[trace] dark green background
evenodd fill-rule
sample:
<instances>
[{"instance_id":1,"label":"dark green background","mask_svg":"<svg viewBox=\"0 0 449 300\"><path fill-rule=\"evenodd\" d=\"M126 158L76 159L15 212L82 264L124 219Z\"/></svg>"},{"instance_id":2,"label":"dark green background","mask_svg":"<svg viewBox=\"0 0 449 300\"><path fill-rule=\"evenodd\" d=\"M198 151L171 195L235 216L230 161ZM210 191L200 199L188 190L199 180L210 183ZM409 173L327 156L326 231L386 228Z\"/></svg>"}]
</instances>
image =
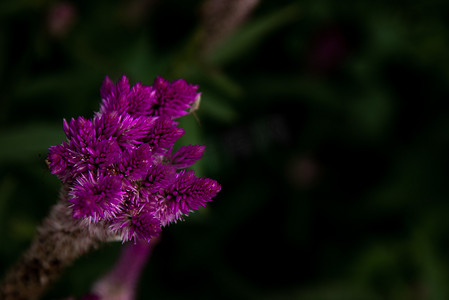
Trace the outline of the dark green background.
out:
<instances>
[{"instance_id":1,"label":"dark green background","mask_svg":"<svg viewBox=\"0 0 449 300\"><path fill-rule=\"evenodd\" d=\"M188 217L186 221L166 228L142 276L138 299L290 299L313 300L382 299L449 299L449 221L448 180L449 117L448 110L449 52L449 4L445 1L342 1L320 0L288 1L261 1L248 20L220 45L206 55L200 51L204 23L200 14L201 1L157 1L148 7L133 9L146 1L70 1L72 23L58 35L52 34L48 24L50 12L58 2L41 0L3 0L0 8L0 276L28 246L36 228L56 200L60 184L49 172L44 162L48 147L63 141L62 119L79 116L91 117L100 105L99 89L105 74L116 80L125 73L133 83L151 84L157 74L169 79L183 78L200 86L203 101L197 113L200 123L191 115L179 120L188 133L177 144L206 144L205 158L195 166L197 174L219 180L223 190L208 207ZM44 299L59 299L71 295L80 297L114 262L122 245L109 244L77 261L54 286Z\"/></svg>"}]
</instances>

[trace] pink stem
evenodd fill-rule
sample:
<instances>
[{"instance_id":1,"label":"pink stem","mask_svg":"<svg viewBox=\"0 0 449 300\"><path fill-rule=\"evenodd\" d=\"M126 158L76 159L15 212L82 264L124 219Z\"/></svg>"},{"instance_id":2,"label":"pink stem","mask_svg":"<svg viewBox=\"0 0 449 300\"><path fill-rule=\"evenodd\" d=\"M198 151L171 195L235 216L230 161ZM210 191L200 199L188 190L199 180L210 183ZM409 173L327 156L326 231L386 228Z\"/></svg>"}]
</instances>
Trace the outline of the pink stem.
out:
<instances>
[{"instance_id":1,"label":"pink stem","mask_svg":"<svg viewBox=\"0 0 449 300\"><path fill-rule=\"evenodd\" d=\"M159 239L157 238L151 240L149 243L145 242L128 243L124 248L119 259L111 271L96 283L93 288L93 293L99 296L100 299L117 300L130 300L134 299L136 289L140 275L154 247L157 243Z\"/></svg>"}]
</instances>

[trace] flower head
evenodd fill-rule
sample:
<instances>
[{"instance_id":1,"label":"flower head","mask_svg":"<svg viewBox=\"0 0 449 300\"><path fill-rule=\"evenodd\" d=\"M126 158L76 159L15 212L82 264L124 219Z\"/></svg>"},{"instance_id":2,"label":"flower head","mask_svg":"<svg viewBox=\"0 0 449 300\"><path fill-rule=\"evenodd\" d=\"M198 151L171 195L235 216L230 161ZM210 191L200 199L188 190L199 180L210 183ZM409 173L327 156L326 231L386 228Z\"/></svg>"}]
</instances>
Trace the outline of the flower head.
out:
<instances>
[{"instance_id":1,"label":"flower head","mask_svg":"<svg viewBox=\"0 0 449 300\"><path fill-rule=\"evenodd\" d=\"M159 209L158 214L163 226L179 219L184 215L188 215L190 211L197 210L200 206L205 206L207 202L211 201L221 189L217 182L208 178L197 178L192 171L181 170L176 176L175 180L166 188L162 192L158 202Z\"/></svg>"},{"instance_id":2,"label":"flower head","mask_svg":"<svg viewBox=\"0 0 449 300\"><path fill-rule=\"evenodd\" d=\"M155 80L153 86L146 86L138 83L130 89L129 80L123 75L116 85L106 76L100 91L102 99L102 104L100 108L100 114L105 114L113 112L120 114L126 113L139 116L159 116L172 119L180 117L187 114L187 111L196 100L200 97L200 93L197 93L198 86L189 84L184 79L179 79L171 83L159 76Z\"/></svg>"},{"instance_id":3,"label":"flower head","mask_svg":"<svg viewBox=\"0 0 449 300\"><path fill-rule=\"evenodd\" d=\"M71 188L69 201L72 203L73 215L76 218L85 218L89 220L89 222L96 222L105 219L112 219L121 211L122 197L125 193L122 190L122 184L120 178L117 176L106 176L98 174L96 175L90 171L77 177Z\"/></svg>"},{"instance_id":4,"label":"flower head","mask_svg":"<svg viewBox=\"0 0 449 300\"><path fill-rule=\"evenodd\" d=\"M155 216L153 212L144 205L140 205L129 209L121 215L114 219L111 225L111 229L115 232L121 237L123 241L138 240L142 240L149 241L150 239L158 236L161 230L161 221Z\"/></svg>"},{"instance_id":5,"label":"flower head","mask_svg":"<svg viewBox=\"0 0 449 300\"><path fill-rule=\"evenodd\" d=\"M187 145L185 146L181 146L177 152L170 156L170 161L172 165L178 168L184 168L188 167L192 165L198 160L201 158L205 150L205 146L199 145Z\"/></svg>"},{"instance_id":6,"label":"flower head","mask_svg":"<svg viewBox=\"0 0 449 300\"><path fill-rule=\"evenodd\" d=\"M163 116L173 118L177 118L187 114L186 110L200 97L200 93L197 93L198 86L188 84L185 80L181 79L175 81L171 83L159 76L155 79L153 87L155 91L150 108L150 114L157 116Z\"/></svg>"},{"instance_id":7,"label":"flower head","mask_svg":"<svg viewBox=\"0 0 449 300\"><path fill-rule=\"evenodd\" d=\"M127 78L124 76L115 84L106 76L100 91L102 102L98 111L91 120L81 117L62 122L67 141L50 148L47 160L51 173L57 175L69 188L69 200L74 218L85 220L89 223L102 223L109 228L110 232L121 237L123 241L136 240L149 240L159 234L161 227L181 219L192 211L206 205L220 190L220 185L214 180L207 178L197 178L192 171L183 170L196 162L203 154L205 147L198 145L181 146L174 154L172 151L174 144L185 133L173 119L185 115L192 104L198 99L197 86L189 84L181 79L171 83L160 77L156 78L153 86L146 86L139 83L131 88Z\"/></svg>"}]
</instances>

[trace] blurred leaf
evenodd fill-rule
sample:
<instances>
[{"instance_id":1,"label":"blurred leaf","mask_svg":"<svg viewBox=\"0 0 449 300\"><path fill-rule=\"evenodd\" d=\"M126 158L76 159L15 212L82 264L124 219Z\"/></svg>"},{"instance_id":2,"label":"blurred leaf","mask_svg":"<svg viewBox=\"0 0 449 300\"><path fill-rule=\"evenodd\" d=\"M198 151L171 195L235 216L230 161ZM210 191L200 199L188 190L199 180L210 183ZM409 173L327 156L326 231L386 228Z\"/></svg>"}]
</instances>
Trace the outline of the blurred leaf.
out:
<instances>
[{"instance_id":1,"label":"blurred leaf","mask_svg":"<svg viewBox=\"0 0 449 300\"><path fill-rule=\"evenodd\" d=\"M7 176L3 177L1 182L0 183L0 221L2 225L3 223L2 227L3 229L5 217L7 204L9 201L10 203L10 199L13 194L14 191L18 185L16 181L15 182L14 177L6 175Z\"/></svg>"},{"instance_id":2,"label":"blurred leaf","mask_svg":"<svg viewBox=\"0 0 449 300\"><path fill-rule=\"evenodd\" d=\"M0 28L0 77L1 75L0 79L2 83L6 79L1 77L6 76L6 74L4 74L5 70L4 70L7 63L7 54L8 50L7 45L8 47L7 38L7 32L4 28Z\"/></svg>"},{"instance_id":3,"label":"blurred leaf","mask_svg":"<svg viewBox=\"0 0 449 300\"><path fill-rule=\"evenodd\" d=\"M360 257L356 259L353 272L354 276L359 282L360 284L367 285L371 284L373 280L376 276L380 276L385 277L395 270L397 267L399 254L398 249L390 245L375 244L370 247L364 251L360 253Z\"/></svg>"},{"instance_id":4,"label":"blurred leaf","mask_svg":"<svg viewBox=\"0 0 449 300\"><path fill-rule=\"evenodd\" d=\"M383 55L388 52L396 51L404 46L408 41L408 36L407 25L398 16L391 12L380 11L382 12L376 12L371 15L368 23L370 26L372 37L372 44L369 50L373 55Z\"/></svg>"},{"instance_id":5,"label":"blurred leaf","mask_svg":"<svg viewBox=\"0 0 449 300\"><path fill-rule=\"evenodd\" d=\"M429 299L440 300L444 300L449 298L449 291L447 283L449 280L449 273L442 259L438 256L435 243L432 234L440 225L438 220L440 219L435 217L435 215L429 215L427 221L423 224L419 224L422 226L417 226L413 235L412 246L412 250L416 260L420 267L422 272L421 276L422 276L423 283L426 287Z\"/></svg>"},{"instance_id":6,"label":"blurred leaf","mask_svg":"<svg viewBox=\"0 0 449 300\"><path fill-rule=\"evenodd\" d=\"M59 94L70 95L74 93L74 91L85 91L87 87L91 86L92 82L99 81L99 78L103 79L103 77L99 77L96 73L91 72L87 73L82 70L72 70L62 73L54 73L47 75L43 75L37 78L28 78L17 81L14 89L14 99L21 100L35 101L37 96L52 94Z\"/></svg>"},{"instance_id":7,"label":"blurred leaf","mask_svg":"<svg viewBox=\"0 0 449 300\"><path fill-rule=\"evenodd\" d=\"M242 87L235 82L228 76L227 76L222 72L215 70L211 71L209 70L205 72L206 79L205 77L206 81L215 87L216 87L233 99L237 97L242 96L243 92Z\"/></svg>"},{"instance_id":8,"label":"blurred leaf","mask_svg":"<svg viewBox=\"0 0 449 300\"><path fill-rule=\"evenodd\" d=\"M15 237L15 239L26 241L30 240L34 235L36 231L36 225L38 225L27 217L29 216L16 216L12 218L11 217L9 227L10 231L9 235L10 234Z\"/></svg>"},{"instance_id":9,"label":"blurred leaf","mask_svg":"<svg viewBox=\"0 0 449 300\"><path fill-rule=\"evenodd\" d=\"M262 300L288 300L292 299L309 300L378 300L383 299L372 292L366 289L343 282L338 282L334 283L330 283L326 285L317 286L287 291L282 291L275 293L267 293L259 298Z\"/></svg>"},{"instance_id":10,"label":"blurred leaf","mask_svg":"<svg viewBox=\"0 0 449 300\"><path fill-rule=\"evenodd\" d=\"M233 60L235 60L240 56L249 52L257 47L261 41L278 28L290 23L298 18L300 10L298 5L294 4L285 7L265 16L258 20L251 21L245 26L233 35L212 53L209 59L212 64L217 65L223 65Z\"/></svg>"},{"instance_id":11,"label":"blurred leaf","mask_svg":"<svg viewBox=\"0 0 449 300\"><path fill-rule=\"evenodd\" d=\"M238 112L229 105L229 101L213 94L209 93L205 91L201 101L200 108L197 115L201 116L203 114L207 115L212 118L218 121L226 123L231 123L235 121L238 117Z\"/></svg>"},{"instance_id":12,"label":"blurred leaf","mask_svg":"<svg viewBox=\"0 0 449 300\"><path fill-rule=\"evenodd\" d=\"M64 138L64 134L60 125L40 124L29 124L25 126L13 128L6 131L0 132L0 153L0 163L24 161L26 161L30 159L40 159L44 160L47 153L48 148L53 145L60 144ZM43 157L39 158L38 155L43 155Z\"/></svg>"},{"instance_id":13,"label":"blurred leaf","mask_svg":"<svg viewBox=\"0 0 449 300\"><path fill-rule=\"evenodd\" d=\"M382 138L385 131L388 127L390 119L392 115L392 100L388 98L386 94L381 93L380 89L375 91L366 91L367 95L359 97L353 104L349 106L349 110L354 122L354 128L360 131L361 136L372 138Z\"/></svg>"},{"instance_id":14,"label":"blurred leaf","mask_svg":"<svg viewBox=\"0 0 449 300\"><path fill-rule=\"evenodd\" d=\"M5 1L3 0L0 4L0 16L6 16L16 14L30 9L34 9L42 6L49 1L43 0L13 0Z\"/></svg>"},{"instance_id":15,"label":"blurred leaf","mask_svg":"<svg viewBox=\"0 0 449 300\"><path fill-rule=\"evenodd\" d=\"M167 58L161 57L156 58L153 50L150 44L144 36L139 37L141 38L136 39L135 44L129 45L128 52L123 57L122 68L125 73L132 78L145 84L151 85L154 78L158 75L163 75L163 68L167 63Z\"/></svg>"},{"instance_id":16,"label":"blurred leaf","mask_svg":"<svg viewBox=\"0 0 449 300\"><path fill-rule=\"evenodd\" d=\"M264 76L256 77L250 80L247 89L251 91L252 96L257 97L259 103L264 102L273 102L273 99L277 99L281 97L286 98L293 98L299 102L305 102L313 106L317 106L338 111L342 110L341 103L337 98L338 94L334 86L323 83L323 81L319 79L306 76L295 77L289 76L278 75L276 76Z\"/></svg>"}]
</instances>

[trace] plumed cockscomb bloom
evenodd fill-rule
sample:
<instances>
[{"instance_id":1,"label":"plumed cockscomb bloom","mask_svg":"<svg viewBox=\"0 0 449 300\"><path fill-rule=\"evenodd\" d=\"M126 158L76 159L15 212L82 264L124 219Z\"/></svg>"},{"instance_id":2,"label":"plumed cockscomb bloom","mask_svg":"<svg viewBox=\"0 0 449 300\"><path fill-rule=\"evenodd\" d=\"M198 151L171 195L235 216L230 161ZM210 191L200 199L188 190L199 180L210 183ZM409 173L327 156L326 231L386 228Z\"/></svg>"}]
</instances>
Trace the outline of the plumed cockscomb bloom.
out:
<instances>
[{"instance_id":1,"label":"plumed cockscomb bloom","mask_svg":"<svg viewBox=\"0 0 449 300\"><path fill-rule=\"evenodd\" d=\"M171 83L161 77L157 77L153 84L154 94L150 108L151 114L158 116L165 116L173 118L180 117L187 114L186 110L190 108L190 105L194 103L200 96L200 94L196 92L198 86L188 84L185 80L181 79L175 81Z\"/></svg>"},{"instance_id":2,"label":"plumed cockscomb bloom","mask_svg":"<svg viewBox=\"0 0 449 300\"><path fill-rule=\"evenodd\" d=\"M205 150L205 147L201 145L187 145L185 146L181 146L178 151L169 157L170 161L172 165L177 167L178 168L185 168L190 166L194 164L195 162L201 158Z\"/></svg>"},{"instance_id":3,"label":"plumed cockscomb bloom","mask_svg":"<svg viewBox=\"0 0 449 300\"><path fill-rule=\"evenodd\" d=\"M121 211L121 200L125 193L122 189L122 184L120 178L117 176L106 176L98 174L93 174L92 172L88 172L77 177L71 189L69 200L72 204L74 218L86 218L89 222L97 222L103 219L109 220L115 218L116 214Z\"/></svg>"},{"instance_id":4,"label":"plumed cockscomb bloom","mask_svg":"<svg viewBox=\"0 0 449 300\"><path fill-rule=\"evenodd\" d=\"M123 241L136 240L149 240L159 234L161 227L181 219L192 211L206 205L220 190L220 185L214 180L207 178L197 178L192 171L184 170L202 157L205 147L200 145L181 146L178 151L173 151L174 143L185 133L173 119L186 115L199 98L198 87L181 79L171 82L157 76L152 87L138 83L131 87L127 78L124 76L115 84L106 76L100 91L102 102L98 111L91 120L82 117L62 122L67 139L62 144L50 147L47 161L52 174L56 174L69 189L68 195L73 218L83 220L88 224L94 223L106 226L111 234L120 236Z\"/></svg>"},{"instance_id":5,"label":"plumed cockscomb bloom","mask_svg":"<svg viewBox=\"0 0 449 300\"><path fill-rule=\"evenodd\" d=\"M100 108L100 113L103 114L113 112L120 114L126 113L138 116L162 116L166 118L177 118L186 115L188 110L194 102L199 99L200 93L197 92L198 86L189 84L184 79L179 79L171 83L159 76L155 80L153 86L145 86L139 83L131 88L127 78L124 75L115 85L107 76L103 84L100 91L102 99L102 104Z\"/></svg>"},{"instance_id":6,"label":"plumed cockscomb bloom","mask_svg":"<svg viewBox=\"0 0 449 300\"><path fill-rule=\"evenodd\" d=\"M216 181L208 178L198 178L195 176L193 171L187 171L183 170L176 174L175 180L161 192L158 202L159 209L157 214L163 225L166 225L181 218L182 215L187 215L189 211L199 209L199 207L204 206L215 196L220 187Z\"/></svg>"}]
</instances>

